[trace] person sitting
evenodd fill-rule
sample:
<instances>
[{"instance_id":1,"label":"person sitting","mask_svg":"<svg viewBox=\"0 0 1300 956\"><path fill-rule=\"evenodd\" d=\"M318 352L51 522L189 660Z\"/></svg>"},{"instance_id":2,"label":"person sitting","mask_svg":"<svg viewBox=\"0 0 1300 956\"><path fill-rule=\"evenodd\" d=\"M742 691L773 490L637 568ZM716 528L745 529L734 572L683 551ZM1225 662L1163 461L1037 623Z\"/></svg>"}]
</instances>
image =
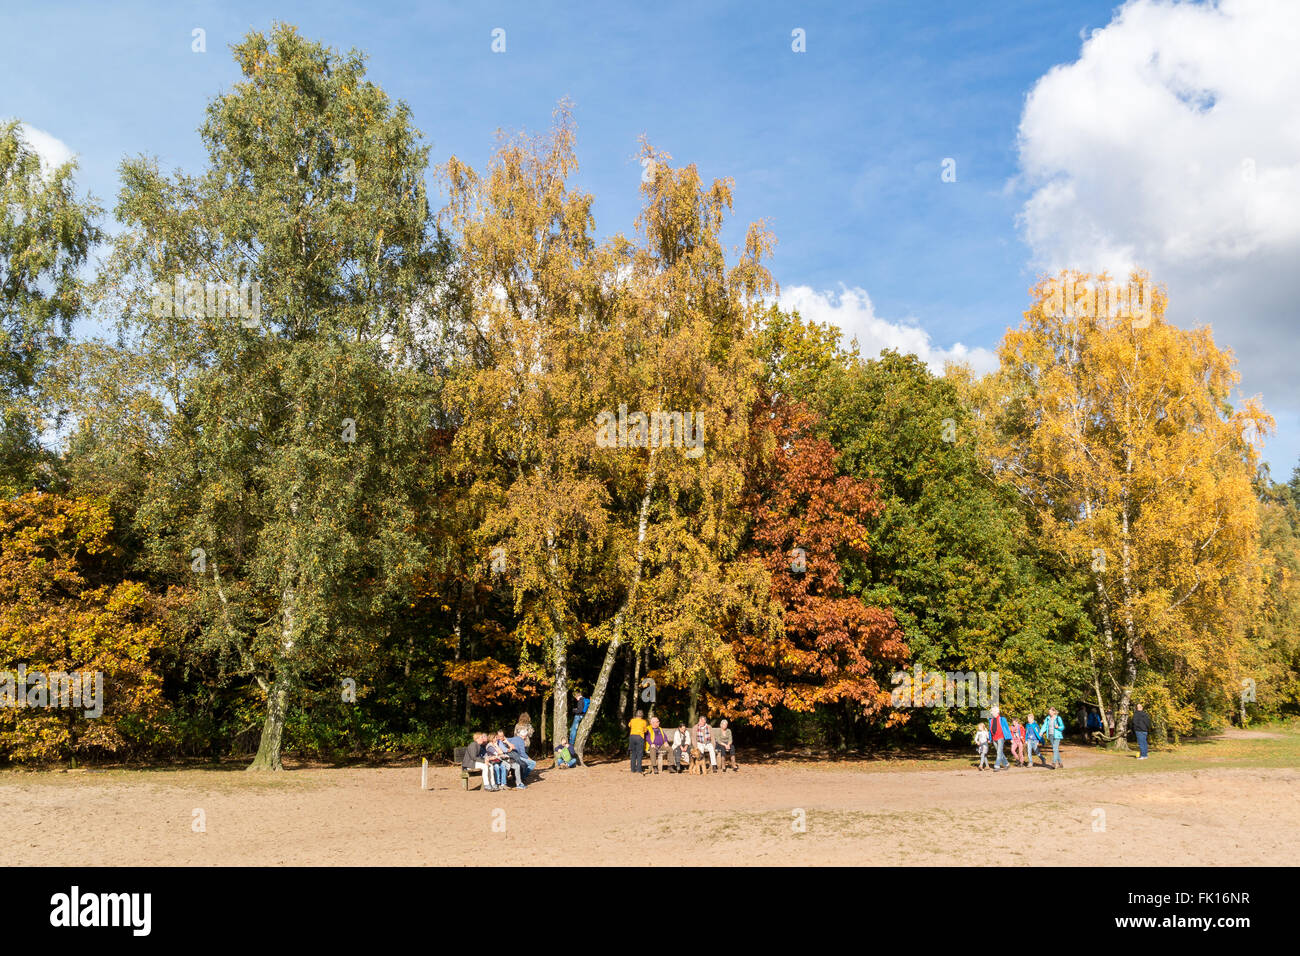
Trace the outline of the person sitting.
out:
<instances>
[{"instance_id":1,"label":"person sitting","mask_svg":"<svg viewBox=\"0 0 1300 956\"><path fill-rule=\"evenodd\" d=\"M488 761L485 749L487 741L487 733L477 732L472 735L472 742L465 748L462 759L462 767L466 772L481 771L482 775L482 789L490 792L496 790L495 779Z\"/></svg>"},{"instance_id":2,"label":"person sitting","mask_svg":"<svg viewBox=\"0 0 1300 956\"><path fill-rule=\"evenodd\" d=\"M525 789L524 780L530 769L524 757L512 741L504 735L503 730L497 730L495 741L499 754L505 758L508 769L513 769L516 780L516 789Z\"/></svg>"},{"instance_id":3,"label":"person sitting","mask_svg":"<svg viewBox=\"0 0 1300 956\"><path fill-rule=\"evenodd\" d=\"M676 756L666 732L661 728L659 717L650 717L650 727L647 733L646 742L649 751L653 774L659 774L663 767L665 754L671 755L676 767Z\"/></svg>"},{"instance_id":4,"label":"person sitting","mask_svg":"<svg viewBox=\"0 0 1300 956\"><path fill-rule=\"evenodd\" d=\"M536 768L536 761L530 758L527 752L527 738L519 735L516 726L516 735L505 739L510 746L512 756L518 760L523 766L525 779Z\"/></svg>"},{"instance_id":5,"label":"person sitting","mask_svg":"<svg viewBox=\"0 0 1300 956\"><path fill-rule=\"evenodd\" d=\"M674 770L679 773L683 772L689 765L692 740L685 724L681 724L674 733L673 742Z\"/></svg>"},{"instance_id":6,"label":"person sitting","mask_svg":"<svg viewBox=\"0 0 1300 956\"><path fill-rule=\"evenodd\" d=\"M492 766L498 789L507 789L508 774L513 767L516 780L516 788L523 789L523 784L520 769L520 765L509 759L509 752L503 737L499 739L490 739L487 745L488 761Z\"/></svg>"},{"instance_id":7,"label":"person sitting","mask_svg":"<svg viewBox=\"0 0 1300 956\"><path fill-rule=\"evenodd\" d=\"M717 758L716 749L712 740L711 729L705 717L701 716L694 730L694 738L695 746L702 754L707 753L709 757L710 765L712 772L717 773Z\"/></svg>"},{"instance_id":8,"label":"person sitting","mask_svg":"<svg viewBox=\"0 0 1300 956\"><path fill-rule=\"evenodd\" d=\"M720 722L716 746L724 774L727 768L727 761L730 760L730 767L734 772L738 772L734 743L733 733L729 727L729 721L723 718Z\"/></svg>"},{"instance_id":9,"label":"person sitting","mask_svg":"<svg viewBox=\"0 0 1300 956\"><path fill-rule=\"evenodd\" d=\"M578 764L578 760L576 754L568 743L557 746L555 749L556 764L557 768L572 768Z\"/></svg>"}]
</instances>

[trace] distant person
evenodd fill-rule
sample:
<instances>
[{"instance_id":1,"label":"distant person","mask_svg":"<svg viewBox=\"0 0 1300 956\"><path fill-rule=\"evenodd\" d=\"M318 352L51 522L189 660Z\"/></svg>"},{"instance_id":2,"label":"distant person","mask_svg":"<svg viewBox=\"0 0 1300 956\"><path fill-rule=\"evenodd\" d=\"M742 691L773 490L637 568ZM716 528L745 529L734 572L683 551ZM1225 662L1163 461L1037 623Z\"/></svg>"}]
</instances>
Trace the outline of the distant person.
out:
<instances>
[{"instance_id":1,"label":"distant person","mask_svg":"<svg viewBox=\"0 0 1300 956\"><path fill-rule=\"evenodd\" d=\"M999 706L993 706L990 711L991 715L988 726L991 739L996 749L996 755L993 768L994 772L1010 767L1004 752L1004 746L1011 738L1011 730L1005 717L1001 716Z\"/></svg>"},{"instance_id":2,"label":"distant person","mask_svg":"<svg viewBox=\"0 0 1300 956\"><path fill-rule=\"evenodd\" d=\"M719 762L724 774L727 768L727 761L730 760L730 767L734 772L738 772L733 733L729 726L728 720L721 719L716 744Z\"/></svg>"},{"instance_id":3,"label":"distant person","mask_svg":"<svg viewBox=\"0 0 1300 956\"><path fill-rule=\"evenodd\" d=\"M1034 756L1037 754L1043 766L1047 766L1047 762L1041 751L1042 736L1040 727L1035 718L1034 714L1030 711L1025 728L1025 737L1027 765L1032 769Z\"/></svg>"},{"instance_id":4,"label":"distant person","mask_svg":"<svg viewBox=\"0 0 1300 956\"><path fill-rule=\"evenodd\" d=\"M555 748L556 768L571 768L577 765L578 761L576 754L569 744L561 744Z\"/></svg>"},{"instance_id":5,"label":"distant person","mask_svg":"<svg viewBox=\"0 0 1300 956\"><path fill-rule=\"evenodd\" d=\"M1064 733L1064 723L1056 708L1051 707L1044 721L1042 732L1045 740L1051 744L1053 754L1052 763L1053 769L1064 769L1059 754L1059 746Z\"/></svg>"},{"instance_id":6,"label":"distant person","mask_svg":"<svg viewBox=\"0 0 1300 956\"><path fill-rule=\"evenodd\" d=\"M525 712L520 715L516 723L514 730L514 736L520 738L524 741L525 750L530 743L535 731L529 714Z\"/></svg>"},{"instance_id":7,"label":"distant person","mask_svg":"<svg viewBox=\"0 0 1300 956\"><path fill-rule=\"evenodd\" d=\"M496 790L493 771L488 762L485 750L487 739L487 733L477 732L473 734L471 743L465 748L462 759L462 768L468 772L480 771L482 775L482 789L490 792Z\"/></svg>"},{"instance_id":8,"label":"distant person","mask_svg":"<svg viewBox=\"0 0 1300 956\"><path fill-rule=\"evenodd\" d=\"M713 772L717 773L717 760L716 749L712 739L711 729L705 717L701 716L694 730L694 745L702 754L708 752L710 764Z\"/></svg>"},{"instance_id":9,"label":"distant person","mask_svg":"<svg viewBox=\"0 0 1300 956\"><path fill-rule=\"evenodd\" d=\"M583 696L580 692L574 691L575 709L575 713L571 725L569 733L569 743L571 747L576 746L576 735L580 724L589 709L590 703L589 698Z\"/></svg>"},{"instance_id":10,"label":"distant person","mask_svg":"<svg viewBox=\"0 0 1300 956\"><path fill-rule=\"evenodd\" d=\"M674 769L679 773L683 772L689 765L692 742L690 734L685 724L681 724L674 732L673 741Z\"/></svg>"},{"instance_id":11,"label":"distant person","mask_svg":"<svg viewBox=\"0 0 1300 956\"><path fill-rule=\"evenodd\" d=\"M1137 740L1139 748L1139 759L1144 760L1148 758L1148 737L1151 727L1149 715L1144 710L1142 704L1138 703L1133 718L1132 724Z\"/></svg>"},{"instance_id":12,"label":"distant person","mask_svg":"<svg viewBox=\"0 0 1300 956\"><path fill-rule=\"evenodd\" d=\"M1089 738L1094 733L1100 733L1103 729L1099 710L1091 707L1088 712L1087 725Z\"/></svg>"},{"instance_id":13,"label":"distant person","mask_svg":"<svg viewBox=\"0 0 1300 956\"><path fill-rule=\"evenodd\" d=\"M988 758L988 746L990 737L988 727L981 723L977 729L975 735L974 740L980 760L978 768L981 772L989 767Z\"/></svg>"},{"instance_id":14,"label":"distant person","mask_svg":"<svg viewBox=\"0 0 1300 956\"><path fill-rule=\"evenodd\" d=\"M643 774L643 759L646 749L646 734L650 726L644 718L643 710L637 710L634 717L628 724L629 733L628 742L631 773Z\"/></svg>"},{"instance_id":15,"label":"distant person","mask_svg":"<svg viewBox=\"0 0 1300 956\"><path fill-rule=\"evenodd\" d=\"M1088 709L1083 703L1080 703L1076 711L1076 721L1080 735L1086 740L1089 736L1088 719L1089 714Z\"/></svg>"},{"instance_id":16,"label":"distant person","mask_svg":"<svg viewBox=\"0 0 1300 956\"><path fill-rule=\"evenodd\" d=\"M1017 766L1023 766L1024 760L1024 743L1025 733L1023 725L1020 723L1018 718L1013 718L1010 725L1011 735L1011 748L1012 758L1016 763Z\"/></svg>"},{"instance_id":17,"label":"distant person","mask_svg":"<svg viewBox=\"0 0 1300 956\"><path fill-rule=\"evenodd\" d=\"M673 757L671 740L660 725L660 719L652 716L646 739L646 743L649 749L652 770L655 775L659 774L663 768L665 755Z\"/></svg>"}]
</instances>

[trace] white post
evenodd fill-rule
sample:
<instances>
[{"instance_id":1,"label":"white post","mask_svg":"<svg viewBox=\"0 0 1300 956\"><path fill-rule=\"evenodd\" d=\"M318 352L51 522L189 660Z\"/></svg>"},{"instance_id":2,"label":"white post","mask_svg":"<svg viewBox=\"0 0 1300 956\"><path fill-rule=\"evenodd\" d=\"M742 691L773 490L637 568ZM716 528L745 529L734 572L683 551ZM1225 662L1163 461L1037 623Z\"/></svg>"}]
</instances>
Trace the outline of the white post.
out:
<instances>
[{"instance_id":1,"label":"white post","mask_svg":"<svg viewBox=\"0 0 1300 956\"><path fill-rule=\"evenodd\" d=\"M427 790L427 778L428 762L427 757L422 759L421 790Z\"/></svg>"}]
</instances>

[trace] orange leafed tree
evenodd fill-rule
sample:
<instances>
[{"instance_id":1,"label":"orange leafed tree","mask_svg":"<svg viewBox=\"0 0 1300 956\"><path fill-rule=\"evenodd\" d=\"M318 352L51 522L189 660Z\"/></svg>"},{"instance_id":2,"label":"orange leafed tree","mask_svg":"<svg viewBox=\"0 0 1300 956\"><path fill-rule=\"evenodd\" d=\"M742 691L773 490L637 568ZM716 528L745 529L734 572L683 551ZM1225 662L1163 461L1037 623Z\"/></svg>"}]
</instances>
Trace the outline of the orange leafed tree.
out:
<instances>
[{"instance_id":1,"label":"orange leafed tree","mask_svg":"<svg viewBox=\"0 0 1300 956\"><path fill-rule=\"evenodd\" d=\"M771 598L781 611L784 624L773 633L742 631L731 639L734 697L709 701L721 715L745 718L757 725L770 728L775 707L803 713L822 705L846 704L869 717L889 706L891 694L876 680L883 669L900 663L908 656L903 635L890 611L867 606L842 588L840 556L847 552L865 553L869 546L863 521L880 510L869 483L836 473L834 446L811 433L816 419L803 405L760 403L755 423L755 439L765 447L755 459L748 506L754 523L750 556L763 564L771 579Z\"/></svg>"}]
</instances>

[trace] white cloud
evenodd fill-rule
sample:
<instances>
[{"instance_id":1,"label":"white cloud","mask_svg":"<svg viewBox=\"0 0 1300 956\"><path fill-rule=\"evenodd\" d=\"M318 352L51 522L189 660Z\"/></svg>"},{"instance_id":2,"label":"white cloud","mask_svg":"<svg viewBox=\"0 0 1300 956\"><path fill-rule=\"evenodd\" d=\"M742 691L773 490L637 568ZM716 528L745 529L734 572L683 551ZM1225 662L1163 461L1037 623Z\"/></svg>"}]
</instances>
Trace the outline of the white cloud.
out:
<instances>
[{"instance_id":1,"label":"white cloud","mask_svg":"<svg viewBox=\"0 0 1300 956\"><path fill-rule=\"evenodd\" d=\"M1300 60L1300 5L1292 0L1225 0L1217 6L1135 0L1119 10L1110 24L1087 37L1075 62L1057 66L1039 80L1026 100L1019 132L1021 184L1031 191L1020 220L1038 270L1066 267L1121 274L1135 264L1169 287L1171 321L1185 327L1209 323L1219 345L1233 347L1242 370L1244 391L1262 391L1267 405L1300 407L1300 376L1294 375L1292 351L1300 308Z\"/></svg>"},{"instance_id":2,"label":"white cloud","mask_svg":"<svg viewBox=\"0 0 1300 956\"><path fill-rule=\"evenodd\" d=\"M888 321L877 316L870 298L866 291L858 287L849 288L841 285L840 290L819 292L807 286L784 287L778 301L783 311L797 310L804 320L831 324L843 330L846 339L856 339L863 357L876 357L886 348L917 355L935 374L942 374L945 361L966 362L979 375L997 369L997 356L988 349L967 347L957 342L950 348L938 348L933 345L928 332L916 325Z\"/></svg>"},{"instance_id":3,"label":"white cloud","mask_svg":"<svg viewBox=\"0 0 1300 956\"><path fill-rule=\"evenodd\" d=\"M40 158L45 172L51 172L76 156L72 149L56 137L27 123L20 123L19 128L21 137Z\"/></svg>"}]
</instances>

